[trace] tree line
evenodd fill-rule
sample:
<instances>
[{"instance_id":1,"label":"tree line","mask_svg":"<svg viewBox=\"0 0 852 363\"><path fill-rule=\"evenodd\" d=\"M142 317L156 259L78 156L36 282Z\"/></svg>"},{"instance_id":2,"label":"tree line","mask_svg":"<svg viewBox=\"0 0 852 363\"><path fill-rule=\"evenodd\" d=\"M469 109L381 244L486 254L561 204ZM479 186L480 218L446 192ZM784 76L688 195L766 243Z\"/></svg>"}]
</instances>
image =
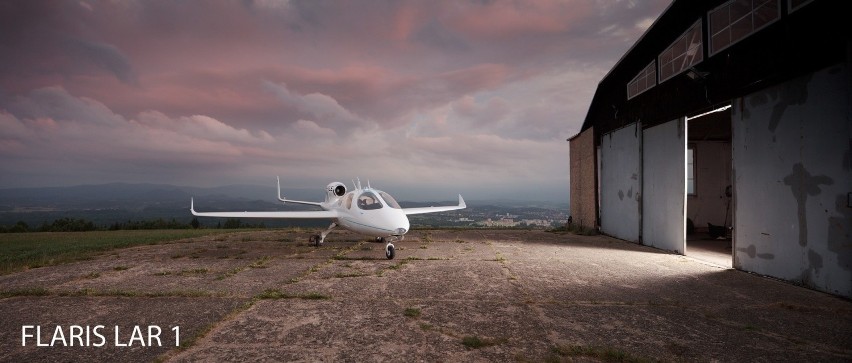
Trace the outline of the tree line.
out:
<instances>
[{"instance_id":1,"label":"tree line","mask_svg":"<svg viewBox=\"0 0 852 363\"><path fill-rule=\"evenodd\" d=\"M180 222L175 219L167 220L159 218L152 220L117 222L107 225L97 225L91 221L75 218L62 218L54 220L52 223L44 222L39 227L29 226L25 221L19 221L15 224L10 226L4 225L0 225L0 233L50 232L71 232L133 230L189 229L207 228L224 229L255 228L266 228L265 223L252 224L244 223L238 219L228 219L223 223L219 220L215 226L203 226L196 217L190 223Z\"/></svg>"}]
</instances>

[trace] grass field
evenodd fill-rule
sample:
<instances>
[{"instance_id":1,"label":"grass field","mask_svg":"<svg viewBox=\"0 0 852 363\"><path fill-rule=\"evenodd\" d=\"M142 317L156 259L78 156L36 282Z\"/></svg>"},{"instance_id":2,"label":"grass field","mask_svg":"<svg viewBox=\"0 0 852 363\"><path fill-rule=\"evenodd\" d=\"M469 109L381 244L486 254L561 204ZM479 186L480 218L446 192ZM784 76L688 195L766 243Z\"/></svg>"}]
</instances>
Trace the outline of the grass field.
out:
<instances>
[{"instance_id":1,"label":"grass field","mask_svg":"<svg viewBox=\"0 0 852 363\"><path fill-rule=\"evenodd\" d=\"M206 229L188 230L142 230L120 231L64 232L14 233L0 234L0 275L6 274L25 269L59 264L72 261L85 260L101 252L140 245L153 245L188 238L229 233L233 234L234 230L226 230Z\"/></svg>"}]
</instances>

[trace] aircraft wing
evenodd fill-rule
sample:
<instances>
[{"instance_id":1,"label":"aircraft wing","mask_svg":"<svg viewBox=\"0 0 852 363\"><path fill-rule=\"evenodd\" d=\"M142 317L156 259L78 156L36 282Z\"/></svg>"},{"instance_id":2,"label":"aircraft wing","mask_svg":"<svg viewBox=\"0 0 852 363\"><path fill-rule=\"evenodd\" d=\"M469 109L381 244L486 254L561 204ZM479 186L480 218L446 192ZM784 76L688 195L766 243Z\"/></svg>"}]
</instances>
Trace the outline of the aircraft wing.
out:
<instances>
[{"instance_id":1,"label":"aircraft wing","mask_svg":"<svg viewBox=\"0 0 852 363\"><path fill-rule=\"evenodd\" d=\"M279 211L257 212L196 212L194 209L194 201L191 201L191 211L194 216L209 217L242 218L258 218L281 219L329 219L338 218L337 212L329 210L330 211Z\"/></svg>"},{"instance_id":2,"label":"aircraft wing","mask_svg":"<svg viewBox=\"0 0 852 363\"><path fill-rule=\"evenodd\" d=\"M402 209L406 215L419 214L431 213L449 211L463 209L467 207L461 195L459 195L458 206L442 206L432 207L410 208L406 208Z\"/></svg>"}]
</instances>

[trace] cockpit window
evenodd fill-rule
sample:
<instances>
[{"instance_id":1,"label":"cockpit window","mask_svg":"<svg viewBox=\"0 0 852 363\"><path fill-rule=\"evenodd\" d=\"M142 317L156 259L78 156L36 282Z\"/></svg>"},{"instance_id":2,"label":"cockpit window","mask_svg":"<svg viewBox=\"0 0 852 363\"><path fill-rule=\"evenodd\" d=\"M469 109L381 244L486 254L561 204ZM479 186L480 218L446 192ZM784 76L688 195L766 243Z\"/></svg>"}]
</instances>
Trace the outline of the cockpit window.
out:
<instances>
[{"instance_id":1,"label":"cockpit window","mask_svg":"<svg viewBox=\"0 0 852 363\"><path fill-rule=\"evenodd\" d=\"M383 200L392 208L397 209L401 209L400 205L395 200L392 196L384 192L379 192L380 195Z\"/></svg>"},{"instance_id":2,"label":"cockpit window","mask_svg":"<svg viewBox=\"0 0 852 363\"><path fill-rule=\"evenodd\" d=\"M368 191L361 194L358 198L357 204L360 209L365 210L373 210L382 208L382 204L376 196L376 195Z\"/></svg>"}]
</instances>

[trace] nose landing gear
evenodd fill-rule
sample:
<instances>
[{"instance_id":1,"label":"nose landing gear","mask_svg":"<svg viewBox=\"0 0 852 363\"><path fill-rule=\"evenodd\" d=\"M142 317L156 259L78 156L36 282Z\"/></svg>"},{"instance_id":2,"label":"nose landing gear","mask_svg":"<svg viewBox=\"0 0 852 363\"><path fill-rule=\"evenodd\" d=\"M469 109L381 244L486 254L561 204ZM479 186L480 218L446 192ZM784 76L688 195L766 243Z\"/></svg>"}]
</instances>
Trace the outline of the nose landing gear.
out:
<instances>
[{"instance_id":1,"label":"nose landing gear","mask_svg":"<svg viewBox=\"0 0 852 363\"><path fill-rule=\"evenodd\" d=\"M393 244L393 242L401 240L405 237L403 236L392 236L388 237L377 237L377 242L387 242L385 249L387 259L394 259L395 255L395 247Z\"/></svg>"},{"instance_id":2,"label":"nose landing gear","mask_svg":"<svg viewBox=\"0 0 852 363\"><path fill-rule=\"evenodd\" d=\"M386 255L387 259L393 259L395 256L395 248L393 244L392 243L388 243L386 246Z\"/></svg>"}]
</instances>

